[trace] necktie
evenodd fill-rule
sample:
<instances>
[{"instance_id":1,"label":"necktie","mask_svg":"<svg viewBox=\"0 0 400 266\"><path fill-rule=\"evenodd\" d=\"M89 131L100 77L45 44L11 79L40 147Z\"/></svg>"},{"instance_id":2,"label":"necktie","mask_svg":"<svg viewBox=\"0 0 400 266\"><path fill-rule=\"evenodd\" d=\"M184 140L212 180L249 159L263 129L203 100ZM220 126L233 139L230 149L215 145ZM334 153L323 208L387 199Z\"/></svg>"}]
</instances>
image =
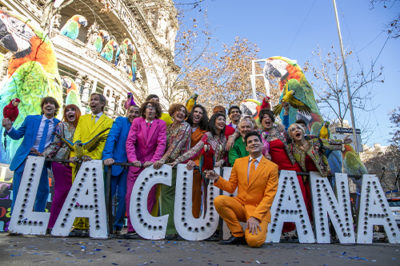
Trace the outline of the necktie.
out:
<instances>
[{"instance_id":1,"label":"necktie","mask_svg":"<svg viewBox=\"0 0 400 266\"><path fill-rule=\"evenodd\" d=\"M44 151L47 138L48 131L49 127L49 123L50 121L51 120L47 119L45 120L45 124L42 135L39 146L39 152L42 153Z\"/></svg>"},{"instance_id":2,"label":"necktie","mask_svg":"<svg viewBox=\"0 0 400 266\"><path fill-rule=\"evenodd\" d=\"M248 177L248 184L249 182L250 176L254 175L256 170L255 165L256 159L252 159L250 166L250 169Z\"/></svg>"}]
</instances>

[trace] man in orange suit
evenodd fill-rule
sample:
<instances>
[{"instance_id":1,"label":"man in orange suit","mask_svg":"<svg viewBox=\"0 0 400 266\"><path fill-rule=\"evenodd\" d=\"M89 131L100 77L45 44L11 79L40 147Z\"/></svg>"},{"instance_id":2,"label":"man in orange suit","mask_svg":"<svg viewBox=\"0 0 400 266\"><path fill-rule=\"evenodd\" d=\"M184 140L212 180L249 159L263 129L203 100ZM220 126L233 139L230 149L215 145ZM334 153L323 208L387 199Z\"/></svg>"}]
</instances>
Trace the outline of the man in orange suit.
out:
<instances>
[{"instance_id":1,"label":"man in orange suit","mask_svg":"<svg viewBox=\"0 0 400 266\"><path fill-rule=\"evenodd\" d=\"M225 180L219 176L212 170L206 172L206 178L214 180L215 186L232 194L238 186L238 191L237 196L233 197L222 195L215 198L214 203L216 209L219 214L227 224L231 232L232 236L227 240L222 241L221 244L242 244L246 243L251 247L259 247L265 242L268 224L271 218L270 211L278 186L278 166L270 161L263 157L262 152L263 145L261 140L261 136L256 132L249 132L245 137L246 150L249 152L249 156L238 158L234 163L229 181ZM247 229L243 232L240 221L247 222Z\"/></svg>"}]
</instances>

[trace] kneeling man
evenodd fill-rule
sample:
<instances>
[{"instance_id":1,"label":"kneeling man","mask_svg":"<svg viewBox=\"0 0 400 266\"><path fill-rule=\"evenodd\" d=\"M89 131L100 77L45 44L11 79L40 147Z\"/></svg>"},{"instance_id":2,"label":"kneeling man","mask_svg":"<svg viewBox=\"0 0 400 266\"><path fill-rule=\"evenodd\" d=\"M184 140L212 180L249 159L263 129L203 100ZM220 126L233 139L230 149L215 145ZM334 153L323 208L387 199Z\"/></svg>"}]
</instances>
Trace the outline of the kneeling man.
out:
<instances>
[{"instance_id":1,"label":"kneeling man","mask_svg":"<svg viewBox=\"0 0 400 266\"><path fill-rule=\"evenodd\" d=\"M248 132L244 138L247 152L249 152L249 156L236 159L232 169L229 181L226 181L211 170L206 173L206 178L214 180L215 186L232 194L238 186L238 192L236 197L230 197L225 195L221 195L215 198L214 203L216 209L223 220L227 223L232 235L229 239L221 242L221 244L239 244L247 242L250 247L259 247L265 242L267 231L267 226L271 219L270 208L273 202L278 186L278 166L262 156L262 151L263 145L261 140L261 136L256 132ZM247 222L247 229L243 232L240 221Z\"/></svg>"}]
</instances>

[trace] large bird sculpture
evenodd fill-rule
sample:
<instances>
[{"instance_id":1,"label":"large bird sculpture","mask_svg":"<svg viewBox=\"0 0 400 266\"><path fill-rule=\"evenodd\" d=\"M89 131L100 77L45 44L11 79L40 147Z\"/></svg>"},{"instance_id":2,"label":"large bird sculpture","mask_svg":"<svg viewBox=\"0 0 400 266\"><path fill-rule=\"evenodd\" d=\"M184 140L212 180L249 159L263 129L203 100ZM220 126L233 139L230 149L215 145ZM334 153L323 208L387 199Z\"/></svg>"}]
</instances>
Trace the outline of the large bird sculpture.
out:
<instances>
[{"instance_id":1,"label":"large bird sculpture","mask_svg":"<svg viewBox=\"0 0 400 266\"><path fill-rule=\"evenodd\" d=\"M63 86L66 90L66 94L65 105L74 104L80 109L81 109L81 107L80 94L77 86L73 79L67 76L63 76L62 79L62 84Z\"/></svg>"},{"instance_id":2,"label":"large bird sculpture","mask_svg":"<svg viewBox=\"0 0 400 266\"><path fill-rule=\"evenodd\" d=\"M107 42L107 43L104 47L101 52L101 56L106 60L110 62L112 62L114 57L114 52L116 52L119 48L118 43L113 39Z\"/></svg>"},{"instance_id":3,"label":"large bird sculpture","mask_svg":"<svg viewBox=\"0 0 400 266\"><path fill-rule=\"evenodd\" d=\"M88 23L86 18L83 16L79 15L75 15L71 17L62 28L61 30L61 34L66 36L75 41L79 34L79 30L81 26L82 26L86 27Z\"/></svg>"},{"instance_id":4,"label":"large bird sculpture","mask_svg":"<svg viewBox=\"0 0 400 266\"><path fill-rule=\"evenodd\" d=\"M60 104L63 102L61 82L58 70L56 57L54 51L53 45L47 35L37 28L30 24L29 19L23 18L4 10L0 10L0 45L14 54L8 63L8 70L7 77L0 91L0 117L2 117L3 108L9 103L11 99L18 98L22 101L18 106L19 110L19 115L13 125L16 129L21 125L27 115L37 114L41 113L40 103L42 98L49 96L54 97ZM0 149L0 162L9 163L15 152L22 140L11 140L7 150ZM0 134L2 144L4 144L3 134ZM1 127L0 132L4 131Z\"/></svg>"}]
</instances>

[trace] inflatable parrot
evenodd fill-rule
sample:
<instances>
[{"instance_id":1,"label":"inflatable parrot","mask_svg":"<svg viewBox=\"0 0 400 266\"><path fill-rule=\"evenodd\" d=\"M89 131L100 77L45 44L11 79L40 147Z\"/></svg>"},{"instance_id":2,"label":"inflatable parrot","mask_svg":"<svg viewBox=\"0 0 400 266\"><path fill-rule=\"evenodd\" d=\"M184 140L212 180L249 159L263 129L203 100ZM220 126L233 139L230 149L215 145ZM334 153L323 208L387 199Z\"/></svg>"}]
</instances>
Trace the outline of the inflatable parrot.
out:
<instances>
[{"instance_id":1,"label":"inflatable parrot","mask_svg":"<svg viewBox=\"0 0 400 266\"><path fill-rule=\"evenodd\" d=\"M136 50L133 46L132 60L131 65L132 63L131 68L131 72L129 74L130 79L133 81L137 80L136 79L137 64L136 60L137 60Z\"/></svg>"},{"instance_id":2,"label":"inflatable parrot","mask_svg":"<svg viewBox=\"0 0 400 266\"><path fill-rule=\"evenodd\" d=\"M294 60L279 56L275 56L267 59L263 72L267 79L278 78L280 91L283 92L281 96L281 102L285 95L290 106L289 109L289 124L293 123L298 119L303 119L308 125L310 133L317 136L322 124L323 119L317 106L312 88L305 76L300 66ZM304 112L298 111L298 105L302 111L305 107L308 111ZM296 98L294 102L290 100L294 94ZM283 111L280 111L281 117L283 116ZM289 93L290 91L290 95L286 96Z\"/></svg>"},{"instance_id":3,"label":"inflatable parrot","mask_svg":"<svg viewBox=\"0 0 400 266\"><path fill-rule=\"evenodd\" d=\"M82 26L86 27L88 23L86 18L83 16L79 15L75 15L71 17L62 28L60 33L68 37L73 40L76 40L79 34L79 30L81 26Z\"/></svg>"},{"instance_id":4,"label":"inflatable parrot","mask_svg":"<svg viewBox=\"0 0 400 266\"><path fill-rule=\"evenodd\" d=\"M66 91L66 96L67 94L65 101L65 105L74 104L79 107L80 110L81 108L80 94L76 84L72 78L65 76L63 76L62 79L62 83L63 87Z\"/></svg>"},{"instance_id":5,"label":"inflatable parrot","mask_svg":"<svg viewBox=\"0 0 400 266\"><path fill-rule=\"evenodd\" d=\"M2 117L3 108L9 103L11 99L18 98L21 100L19 107L19 114L14 123L14 127L19 127L22 123L27 115L40 114L41 112L40 103L42 98L48 96L52 96L61 104L63 101L63 96L60 78L53 46L47 35L44 35L42 31L32 26L27 18L22 18L7 11L0 10L0 45L14 54L8 63L8 71L6 79L3 86L0 90L0 117ZM17 141L11 140L7 150L0 149L0 162L9 163L19 145L22 140ZM2 134L0 134L1 145L5 140ZM0 133L2 133L4 127L0 127Z\"/></svg>"},{"instance_id":6,"label":"inflatable parrot","mask_svg":"<svg viewBox=\"0 0 400 266\"><path fill-rule=\"evenodd\" d=\"M128 51L131 50L133 51L134 50L133 45L130 39L126 38L127 39L124 39L120 46L120 48L115 57L115 65L117 66L119 64L120 58L120 53L124 54L126 57L126 59L128 55Z\"/></svg>"},{"instance_id":7,"label":"inflatable parrot","mask_svg":"<svg viewBox=\"0 0 400 266\"><path fill-rule=\"evenodd\" d=\"M91 47L100 53L102 51L103 45L103 44L108 42L110 38L110 37L107 31L103 30L99 30L101 31L96 32L94 37L91 40L89 44L89 47Z\"/></svg>"},{"instance_id":8,"label":"inflatable parrot","mask_svg":"<svg viewBox=\"0 0 400 266\"><path fill-rule=\"evenodd\" d=\"M294 90L293 94L303 103L307 105L311 110L310 115L307 115L298 111L293 105L290 106L289 111L289 124L293 123L300 118L306 121L309 130L312 135L318 136L322 133L322 138L329 136L329 128L324 129L324 123L315 99L314 93L301 68L296 62L285 57L275 56L267 59L264 69L264 74L267 79L275 78L279 78L279 87L282 93L281 96L281 101L286 91ZM342 164L346 173L351 174L359 175L367 172L366 168L350 144L344 145L345 150L341 155L339 151L333 151L329 153L328 160L330 166L333 173L337 172L341 172ZM288 89L284 89L286 85ZM283 114L281 111L281 118Z\"/></svg>"},{"instance_id":9,"label":"inflatable parrot","mask_svg":"<svg viewBox=\"0 0 400 266\"><path fill-rule=\"evenodd\" d=\"M107 42L107 43L104 47L101 52L101 56L105 59L110 62L112 62L114 54L114 51L117 51L119 48L118 43L113 39Z\"/></svg>"},{"instance_id":10,"label":"inflatable parrot","mask_svg":"<svg viewBox=\"0 0 400 266\"><path fill-rule=\"evenodd\" d=\"M189 113L191 112L194 106L195 104L196 106L196 101L198 97L198 95L199 94L195 93L187 100L185 105L188 112Z\"/></svg>"},{"instance_id":11,"label":"inflatable parrot","mask_svg":"<svg viewBox=\"0 0 400 266\"><path fill-rule=\"evenodd\" d=\"M259 117L258 116L261 109L262 104L258 101L253 99L244 99L240 104L240 109L242 113L242 116L250 116L254 118L257 122L259 119Z\"/></svg>"}]
</instances>

